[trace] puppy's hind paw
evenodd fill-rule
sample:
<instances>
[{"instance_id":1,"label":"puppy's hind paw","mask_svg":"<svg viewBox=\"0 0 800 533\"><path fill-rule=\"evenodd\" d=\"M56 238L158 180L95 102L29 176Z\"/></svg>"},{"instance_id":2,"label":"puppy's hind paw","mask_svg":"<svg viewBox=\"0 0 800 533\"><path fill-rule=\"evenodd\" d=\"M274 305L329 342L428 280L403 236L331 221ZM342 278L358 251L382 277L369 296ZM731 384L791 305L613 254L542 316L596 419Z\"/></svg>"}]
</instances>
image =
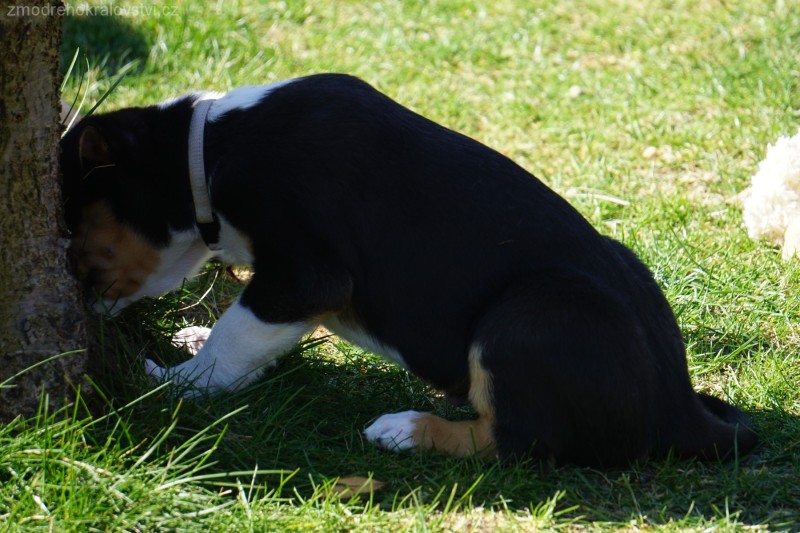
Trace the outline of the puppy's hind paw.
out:
<instances>
[{"instance_id":1,"label":"puppy's hind paw","mask_svg":"<svg viewBox=\"0 0 800 533\"><path fill-rule=\"evenodd\" d=\"M364 431L364 435L369 441L373 442L382 448L398 451L413 449L418 446L416 434L417 426L416 421L423 414L416 411L407 411L399 413L387 414L381 416Z\"/></svg>"}]
</instances>

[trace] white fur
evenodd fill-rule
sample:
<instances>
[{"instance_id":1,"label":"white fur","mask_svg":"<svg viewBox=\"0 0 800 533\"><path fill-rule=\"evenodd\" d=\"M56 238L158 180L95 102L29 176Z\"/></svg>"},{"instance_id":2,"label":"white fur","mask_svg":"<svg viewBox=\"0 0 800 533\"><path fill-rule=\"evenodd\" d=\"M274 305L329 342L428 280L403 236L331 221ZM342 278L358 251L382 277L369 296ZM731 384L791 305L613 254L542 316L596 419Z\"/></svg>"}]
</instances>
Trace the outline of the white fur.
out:
<instances>
[{"instance_id":1,"label":"white fur","mask_svg":"<svg viewBox=\"0 0 800 533\"><path fill-rule=\"evenodd\" d=\"M338 317L334 316L323 321L323 325L338 336L368 351L381 355L407 369L406 363L398 350L381 342L360 327L351 325L340 321Z\"/></svg>"},{"instance_id":2,"label":"white fur","mask_svg":"<svg viewBox=\"0 0 800 533\"><path fill-rule=\"evenodd\" d=\"M270 84L257 86L246 86L235 89L229 92L214 102L209 111L207 119L210 123L218 120L225 114L234 110L243 110L251 108L273 91L292 82L293 80L286 80Z\"/></svg>"},{"instance_id":3,"label":"white fur","mask_svg":"<svg viewBox=\"0 0 800 533\"><path fill-rule=\"evenodd\" d=\"M216 99L223 97L224 93L209 91L203 91L199 92L195 92L174 97L165 100L159 103L157 107L162 110L170 107L187 98L196 97L197 101L213 98Z\"/></svg>"},{"instance_id":4,"label":"white fur","mask_svg":"<svg viewBox=\"0 0 800 533\"><path fill-rule=\"evenodd\" d=\"M752 179L752 187L744 203L744 219L750 238L761 239L777 245L784 245L784 259L792 257L800 247L800 175L800 132L792 137L780 137L774 145L769 145L765 159L760 162L758 170Z\"/></svg>"},{"instance_id":5,"label":"white fur","mask_svg":"<svg viewBox=\"0 0 800 533\"><path fill-rule=\"evenodd\" d=\"M106 299L95 304L96 311L116 314L131 303L147 296L156 296L180 286L183 280L196 274L202 266L212 257L212 253L198 237L196 230L172 232L169 244L159 252L159 262L155 272L149 275L140 289L132 295L115 300Z\"/></svg>"},{"instance_id":6,"label":"white fur","mask_svg":"<svg viewBox=\"0 0 800 533\"><path fill-rule=\"evenodd\" d=\"M149 275L140 289L132 295L115 300L106 299L95 304L95 311L108 313L114 315L118 313L130 304L144 297L154 297L179 287L184 279L194 276L206 262L216 255L229 264L250 265L253 261L249 240L222 217L220 217L220 242L222 249L217 252L210 251L200 237L197 229L172 233L169 244L159 252L159 262L156 271Z\"/></svg>"},{"instance_id":7,"label":"white fur","mask_svg":"<svg viewBox=\"0 0 800 533\"><path fill-rule=\"evenodd\" d=\"M200 326L190 326L180 330L173 336L172 341L173 345L184 350L192 355L196 355L205 343L210 335L211 328Z\"/></svg>"},{"instance_id":8,"label":"white fur","mask_svg":"<svg viewBox=\"0 0 800 533\"><path fill-rule=\"evenodd\" d=\"M275 363L277 358L289 351L312 326L305 323L265 323L237 300L219 319L202 347L193 358L177 366L167 369L161 368L148 358L145 364L146 372L161 381L172 379L179 383L193 385L197 388L213 392L238 389L252 382L264 368Z\"/></svg>"},{"instance_id":9,"label":"white fur","mask_svg":"<svg viewBox=\"0 0 800 533\"><path fill-rule=\"evenodd\" d=\"M382 415L375 422L365 429L364 434L367 439L372 442L383 448L395 451L399 451L411 449L417 447L419 443L415 441L413 435L416 428L416 422L423 413L411 410L402 412Z\"/></svg>"},{"instance_id":10,"label":"white fur","mask_svg":"<svg viewBox=\"0 0 800 533\"><path fill-rule=\"evenodd\" d=\"M256 105L271 92L296 80L290 79L269 84L238 87L226 93L207 91L195 92L167 99L158 104L159 109L168 108L187 98L195 97L199 100L212 98L216 100L208 111L207 122L213 122L218 120L227 113L234 110L246 110Z\"/></svg>"},{"instance_id":11,"label":"white fur","mask_svg":"<svg viewBox=\"0 0 800 533\"><path fill-rule=\"evenodd\" d=\"M245 265L252 265L253 259L250 240L233 226L223 217L217 213L220 224L219 244L221 249L218 253L221 260L228 264Z\"/></svg>"}]
</instances>

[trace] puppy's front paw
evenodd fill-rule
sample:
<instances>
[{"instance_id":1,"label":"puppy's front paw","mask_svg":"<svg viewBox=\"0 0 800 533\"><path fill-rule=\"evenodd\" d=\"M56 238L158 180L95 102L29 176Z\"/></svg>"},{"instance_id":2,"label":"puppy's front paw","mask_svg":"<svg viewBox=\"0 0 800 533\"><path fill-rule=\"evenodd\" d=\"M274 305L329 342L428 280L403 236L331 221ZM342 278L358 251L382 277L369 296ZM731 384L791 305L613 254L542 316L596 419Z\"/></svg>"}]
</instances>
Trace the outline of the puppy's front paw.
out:
<instances>
[{"instance_id":1,"label":"puppy's front paw","mask_svg":"<svg viewBox=\"0 0 800 533\"><path fill-rule=\"evenodd\" d=\"M175 373L172 369L168 369L160 366L150 359L145 359L145 374L155 382L161 384L171 381L176 387L172 389L174 396L181 397L187 399L193 399L199 396L202 391L193 387L193 383L185 381L179 373ZM213 388L207 388L205 392L214 392Z\"/></svg>"},{"instance_id":2,"label":"puppy's front paw","mask_svg":"<svg viewBox=\"0 0 800 533\"><path fill-rule=\"evenodd\" d=\"M365 437L370 441L376 443L379 447L396 451L406 450L416 448L419 444L416 439L415 435L416 429L416 422L422 414L416 411L411 410L403 412L382 415L364 431Z\"/></svg>"},{"instance_id":3,"label":"puppy's front paw","mask_svg":"<svg viewBox=\"0 0 800 533\"><path fill-rule=\"evenodd\" d=\"M184 350L192 355L196 355L203 346L211 333L211 328L199 326L190 326L180 330L173 336L172 341L173 345Z\"/></svg>"},{"instance_id":4,"label":"puppy's front paw","mask_svg":"<svg viewBox=\"0 0 800 533\"><path fill-rule=\"evenodd\" d=\"M150 377L160 382L166 381L166 369L158 365L150 359L145 359L145 374Z\"/></svg>"}]
</instances>

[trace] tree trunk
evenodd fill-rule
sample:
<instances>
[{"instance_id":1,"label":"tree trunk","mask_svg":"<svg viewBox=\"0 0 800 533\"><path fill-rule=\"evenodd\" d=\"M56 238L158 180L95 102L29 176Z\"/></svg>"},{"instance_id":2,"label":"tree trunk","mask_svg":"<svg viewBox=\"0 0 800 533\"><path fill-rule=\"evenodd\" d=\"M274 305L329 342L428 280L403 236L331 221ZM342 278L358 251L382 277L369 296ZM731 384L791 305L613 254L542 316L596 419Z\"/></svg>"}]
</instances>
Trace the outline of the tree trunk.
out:
<instances>
[{"instance_id":1,"label":"tree trunk","mask_svg":"<svg viewBox=\"0 0 800 533\"><path fill-rule=\"evenodd\" d=\"M58 166L58 142L60 137L59 54L61 16L57 15L59 3L42 2L34 5L20 0L12 7L4 3L0 17L0 384L26 369L60 354L64 355L26 371L0 387L0 420L8 420L18 415L29 416L37 411L43 390L51 407L74 399L76 387L85 385L86 318L80 290L68 267L66 231L63 224L61 190Z\"/></svg>"}]
</instances>

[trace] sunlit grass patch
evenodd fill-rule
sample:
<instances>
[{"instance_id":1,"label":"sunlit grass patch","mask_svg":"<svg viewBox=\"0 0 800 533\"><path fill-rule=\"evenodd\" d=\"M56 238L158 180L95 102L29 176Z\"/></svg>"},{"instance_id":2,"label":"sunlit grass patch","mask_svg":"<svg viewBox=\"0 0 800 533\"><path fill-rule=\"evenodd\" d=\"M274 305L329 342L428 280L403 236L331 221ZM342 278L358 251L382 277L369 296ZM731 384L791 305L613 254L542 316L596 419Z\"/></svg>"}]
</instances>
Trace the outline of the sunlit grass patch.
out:
<instances>
[{"instance_id":1,"label":"sunlit grass patch","mask_svg":"<svg viewBox=\"0 0 800 533\"><path fill-rule=\"evenodd\" d=\"M166 387L155 390L140 370L144 356L172 362L186 356L170 345L170 335L185 325L210 325L241 290L241 283L213 267L172 295L139 304L99 328L110 370L97 380L110 412L98 420L78 408L12 424L0 430L0 517L16 527L63 530L106 529L400 530L635 529L698 530L797 529L800 522L800 364L797 359L800 273L796 261L782 262L779 251L746 238L738 198L771 141L796 132L800 106L800 11L792 2L592 0L540 1L314 2L301 0L240 2L178 2L151 15L65 21L64 63L81 47L77 70L64 91L68 100L84 95L90 108L120 79L100 110L152 103L197 89L224 90L326 71L354 73L413 110L475 138L511 157L573 203L600 231L624 241L650 266L677 314L688 348L690 369L697 389L731 400L751 414L764 444L749 457L723 465L670 460L611 471L382 452L364 440L360 431L379 414L407 409L431 410L453 418L471 416L398 367L335 338L312 339L250 387L235 393L181 402ZM334 488L340 477L366 477L385 483L380 489L343 500Z\"/></svg>"}]
</instances>

